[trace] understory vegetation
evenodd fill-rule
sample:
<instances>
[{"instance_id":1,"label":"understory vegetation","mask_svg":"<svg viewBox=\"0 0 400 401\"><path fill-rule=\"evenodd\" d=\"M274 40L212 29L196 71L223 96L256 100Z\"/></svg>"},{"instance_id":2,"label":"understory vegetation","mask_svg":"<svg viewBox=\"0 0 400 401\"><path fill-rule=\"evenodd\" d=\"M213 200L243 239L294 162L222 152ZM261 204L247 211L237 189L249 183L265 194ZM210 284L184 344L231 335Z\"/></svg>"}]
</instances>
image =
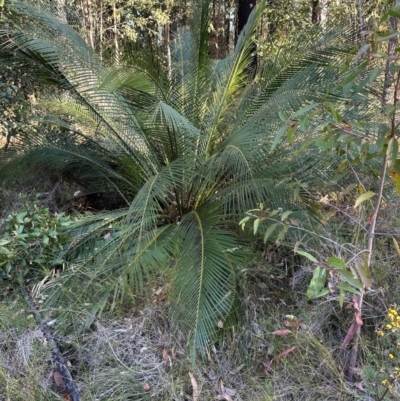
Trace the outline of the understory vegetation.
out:
<instances>
[{"instance_id":1,"label":"understory vegetation","mask_svg":"<svg viewBox=\"0 0 400 401\"><path fill-rule=\"evenodd\" d=\"M400 160L398 150L400 69L397 43L400 6L397 1L357 3L359 7L327 5L299 0L290 12L283 3L263 0L250 11L245 0L238 3L201 1L179 4L82 1L80 6L61 1L0 1L0 189L0 400L238 400L395 400L400 398L400 239ZM286 23L294 14L309 22Z\"/></svg>"}]
</instances>

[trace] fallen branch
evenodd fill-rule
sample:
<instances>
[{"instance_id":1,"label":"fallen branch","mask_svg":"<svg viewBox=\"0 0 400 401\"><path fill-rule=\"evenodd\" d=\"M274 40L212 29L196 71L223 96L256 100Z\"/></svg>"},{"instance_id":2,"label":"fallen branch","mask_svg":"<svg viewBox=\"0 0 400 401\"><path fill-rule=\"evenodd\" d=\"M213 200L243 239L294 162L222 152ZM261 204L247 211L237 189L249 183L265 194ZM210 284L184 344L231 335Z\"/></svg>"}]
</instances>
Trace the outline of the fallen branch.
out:
<instances>
[{"instance_id":1,"label":"fallen branch","mask_svg":"<svg viewBox=\"0 0 400 401\"><path fill-rule=\"evenodd\" d=\"M20 289L24 298L28 304L31 310L35 320L51 348L52 352L53 361L57 364L58 369L61 374L65 387L66 392L69 394L71 401L80 401L80 395L76 385L72 378L68 368L65 360L52 334L49 326L42 319L38 314L38 310L29 292L21 285Z\"/></svg>"}]
</instances>

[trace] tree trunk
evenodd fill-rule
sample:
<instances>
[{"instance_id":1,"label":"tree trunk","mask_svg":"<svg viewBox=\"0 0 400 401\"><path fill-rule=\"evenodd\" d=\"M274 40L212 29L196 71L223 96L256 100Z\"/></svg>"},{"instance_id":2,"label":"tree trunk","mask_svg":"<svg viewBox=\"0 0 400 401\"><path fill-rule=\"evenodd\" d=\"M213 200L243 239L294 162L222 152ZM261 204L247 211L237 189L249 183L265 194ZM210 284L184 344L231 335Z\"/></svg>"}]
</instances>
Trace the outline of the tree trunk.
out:
<instances>
[{"instance_id":1,"label":"tree trunk","mask_svg":"<svg viewBox=\"0 0 400 401\"><path fill-rule=\"evenodd\" d=\"M239 36L246 24L251 13L256 4L256 0L239 0L238 4L237 17L237 24L235 45L236 44ZM254 72L257 66L257 60L256 49L254 45L254 56L251 64L250 69Z\"/></svg>"},{"instance_id":2,"label":"tree trunk","mask_svg":"<svg viewBox=\"0 0 400 401\"><path fill-rule=\"evenodd\" d=\"M256 4L256 0L239 0L238 3L237 17L237 21L236 38L235 43L237 43L237 40L240 33L243 29L247 22L252 10Z\"/></svg>"},{"instance_id":3,"label":"tree trunk","mask_svg":"<svg viewBox=\"0 0 400 401\"><path fill-rule=\"evenodd\" d=\"M319 2L319 0L312 0L312 9L311 20L314 25L319 25L321 21L321 10Z\"/></svg>"},{"instance_id":4,"label":"tree trunk","mask_svg":"<svg viewBox=\"0 0 400 401\"><path fill-rule=\"evenodd\" d=\"M172 70L171 49L170 43L171 37L171 27L170 22L165 23L164 32L164 42L167 55L168 80L171 81L172 75ZM167 0L165 4L165 9L168 14L170 14L170 5L168 0Z\"/></svg>"}]
</instances>

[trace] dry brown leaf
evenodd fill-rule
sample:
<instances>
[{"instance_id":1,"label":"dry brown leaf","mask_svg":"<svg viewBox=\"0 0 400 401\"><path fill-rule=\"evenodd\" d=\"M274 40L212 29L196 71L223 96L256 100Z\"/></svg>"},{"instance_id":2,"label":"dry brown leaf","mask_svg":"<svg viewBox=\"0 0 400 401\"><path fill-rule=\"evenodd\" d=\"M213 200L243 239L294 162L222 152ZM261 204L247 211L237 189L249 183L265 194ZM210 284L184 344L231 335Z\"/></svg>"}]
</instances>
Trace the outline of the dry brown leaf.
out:
<instances>
[{"instance_id":1,"label":"dry brown leaf","mask_svg":"<svg viewBox=\"0 0 400 401\"><path fill-rule=\"evenodd\" d=\"M171 350L171 355L172 359L176 359L176 350L174 345Z\"/></svg>"},{"instance_id":2,"label":"dry brown leaf","mask_svg":"<svg viewBox=\"0 0 400 401\"><path fill-rule=\"evenodd\" d=\"M273 370L271 366L271 362L270 361L265 359L263 362L262 360L263 370L260 375L262 377L268 377L272 375Z\"/></svg>"},{"instance_id":3,"label":"dry brown leaf","mask_svg":"<svg viewBox=\"0 0 400 401\"><path fill-rule=\"evenodd\" d=\"M245 366L245 364L241 364L241 365L234 369L235 370L230 371L231 376L232 375L235 375L241 371Z\"/></svg>"},{"instance_id":4,"label":"dry brown leaf","mask_svg":"<svg viewBox=\"0 0 400 401\"><path fill-rule=\"evenodd\" d=\"M363 325L363 321L361 317L361 315L358 311L355 315L355 319L358 326L362 326Z\"/></svg>"},{"instance_id":5,"label":"dry brown leaf","mask_svg":"<svg viewBox=\"0 0 400 401\"><path fill-rule=\"evenodd\" d=\"M52 377L57 387L61 388L59 389L64 389L66 388L61 372L58 370L54 370L53 373Z\"/></svg>"},{"instance_id":6,"label":"dry brown leaf","mask_svg":"<svg viewBox=\"0 0 400 401\"><path fill-rule=\"evenodd\" d=\"M163 349L162 359L165 361L169 360L169 356L167 351L165 347Z\"/></svg>"},{"instance_id":7,"label":"dry brown leaf","mask_svg":"<svg viewBox=\"0 0 400 401\"><path fill-rule=\"evenodd\" d=\"M293 325L293 329L297 331L300 326L302 322L301 318L300 320L299 318Z\"/></svg>"},{"instance_id":8,"label":"dry brown leaf","mask_svg":"<svg viewBox=\"0 0 400 401\"><path fill-rule=\"evenodd\" d=\"M65 400L70 401L72 401L72 399L70 395L66 392L62 394L62 396Z\"/></svg>"},{"instance_id":9,"label":"dry brown leaf","mask_svg":"<svg viewBox=\"0 0 400 401\"><path fill-rule=\"evenodd\" d=\"M287 356L289 353L293 352L296 348L297 347L292 347L284 351L278 355L274 357L271 361L271 364L273 361L277 361L282 358Z\"/></svg>"},{"instance_id":10,"label":"dry brown leaf","mask_svg":"<svg viewBox=\"0 0 400 401\"><path fill-rule=\"evenodd\" d=\"M343 350L350 342L354 336L356 332L358 326L357 322L353 322L348 331L342 344L341 345L340 349Z\"/></svg>"},{"instance_id":11,"label":"dry brown leaf","mask_svg":"<svg viewBox=\"0 0 400 401\"><path fill-rule=\"evenodd\" d=\"M354 308L357 310L355 311L360 311L359 298L359 296L355 295L354 295L352 299L353 300Z\"/></svg>"},{"instance_id":12,"label":"dry brown leaf","mask_svg":"<svg viewBox=\"0 0 400 401\"><path fill-rule=\"evenodd\" d=\"M291 330L287 329L280 329L282 330L277 330L271 333L278 336L285 336L291 333Z\"/></svg>"},{"instance_id":13,"label":"dry brown leaf","mask_svg":"<svg viewBox=\"0 0 400 401\"><path fill-rule=\"evenodd\" d=\"M218 400L232 401L232 399L230 395L226 393L225 394L219 395L217 397Z\"/></svg>"},{"instance_id":14,"label":"dry brown leaf","mask_svg":"<svg viewBox=\"0 0 400 401\"><path fill-rule=\"evenodd\" d=\"M198 401L200 393L199 388L197 381L192 373L193 372L189 372L189 376L190 378L193 391L193 401Z\"/></svg>"}]
</instances>

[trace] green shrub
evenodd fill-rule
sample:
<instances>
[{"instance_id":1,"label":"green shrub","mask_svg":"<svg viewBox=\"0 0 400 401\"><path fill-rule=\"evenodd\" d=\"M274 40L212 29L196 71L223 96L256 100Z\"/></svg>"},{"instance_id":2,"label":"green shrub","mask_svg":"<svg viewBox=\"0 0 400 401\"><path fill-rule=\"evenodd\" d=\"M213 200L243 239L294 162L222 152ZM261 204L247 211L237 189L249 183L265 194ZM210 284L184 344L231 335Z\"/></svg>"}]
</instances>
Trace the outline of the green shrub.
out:
<instances>
[{"instance_id":1,"label":"green shrub","mask_svg":"<svg viewBox=\"0 0 400 401\"><path fill-rule=\"evenodd\" d=\"M22 198L22 203L18 211L13 212L6 217L3 232L0 236L0 275L1 279L10 281L20 284L32 280L42 279L56 269L62 267L65 262L64 256L65 252L63 245L68 238L63 234L63 228L69 225L69 218L62 213L58 214L50 214L49 209L40 205L38 201L29 202Z\"/></svg>"}]
</instances>

